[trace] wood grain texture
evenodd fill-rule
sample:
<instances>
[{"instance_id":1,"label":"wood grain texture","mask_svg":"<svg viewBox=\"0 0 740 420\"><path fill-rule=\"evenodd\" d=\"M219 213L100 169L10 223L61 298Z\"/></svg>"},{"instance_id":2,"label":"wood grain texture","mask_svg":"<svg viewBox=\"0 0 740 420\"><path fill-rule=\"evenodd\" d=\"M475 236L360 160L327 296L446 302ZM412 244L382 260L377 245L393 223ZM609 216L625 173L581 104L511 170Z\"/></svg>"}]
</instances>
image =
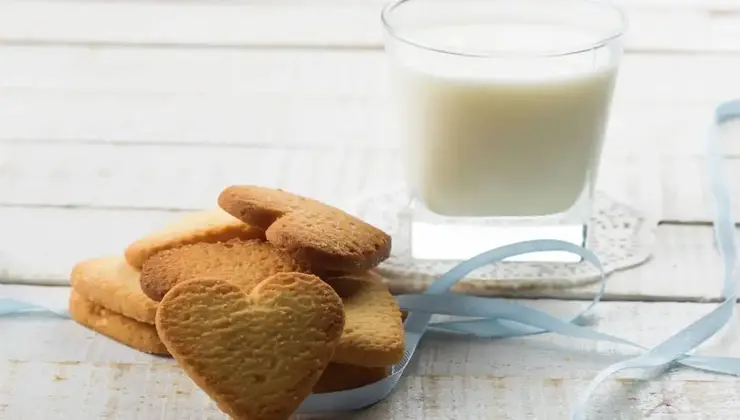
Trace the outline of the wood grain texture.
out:
<instances>
[{"instance_id":1,"label":"wood grain texture","mask_svg":"<svg viewBox=\"0 0 740 420\"><path fill-rule=\"evenodd\" d=\"M333 1L228 2L217 4L201 2L108 2L72 1L54 2L46 1L0 3L0 26L4 28L2 38L5 42L34 44L53 43L113 45L137 45L231 47L268 46L381 48L382 31L379 14L383 3L379 1L355 2ZM638 51L700 51L739 52L738 30L740 19L735 5L723 4L694 7L671 7L658 3L651 6L625 1L623 5L629 17L630 30L626 39L626 49Z\"/></svg>"},{"instance_id":2,"label":"wood grain texture","mask_svg":"<svg viewBox=\"0 0 740 420\"><path fill-rule=\"evenodd\" d=\"M104 143L190 145L239 145L256 146L396 149L399 145L385 60L381 52L342 51L338 52L272 51L226 52L220 51L131 49L47 47L0 47L0 60L6 63L0 70L0 158L14 152L3 149L17 143ZM605 153L622 155L659 153L681 156L703 153L703 144L715 105L740 93L740 56L725 56L631 55L626 57L617 83L611 120L608 127ZM740 142L732 142L732 151L740 152Z\"/></svg>"},{"instance_id":3,"label":"wood grain texture","mask_svg":"<svg viewBox=\"0 0 740 420\"><path fill-rule=\"evenodd\" d=\"M7 418L101 418L121 416L144 419L221 418L211 403L170 360L138 353L92 332L71 321L30 316L23 318L0 318L0 329L15 338L0 348L0 371L6 379L0 386L0 413ZM425 337L405 379L391 398L352 417L306 416L302 418L386 418L397 419L420 418L456 418L455 413L471 418L542 418L563 419L588 381L604 366L639 353L621 346L547 335L519 339L487 340L456 338L436 334ZM695 415L689 418L726 418L740 409L736 397L738 382L733 378L692 370L677 370L656 383L644 384L637 379L645 377L638 372L625 370L598 390L595 418L630 419L649 413ZM645 345L653 345L715 306L707 304L673 303L626 303L608 302L597 307L592 325L600 331L619 335ZM67 292L66 288L54 288L46 294L39 287L1 286L0 295L33 300L43 299L47 305L63 304ZM738 355L736 327L708 343L703 354ZM552 301L526 301L525 304L562 316L575 313L585 303Z\"/></svg>"},{"instance_id":4,"label":"wood grain texture","mask_svg":"<svg viewBox=\"0 0 740 420\"><path fill-rule=\"evenodd\" d=\"M0 91L0 117L5 122L0 129L0 149L15 143L90 143L153 144L179 146L193 145L270 147L279 146L366 149L394 149L400 145L390 105L385 99L363 99L290 96L253 94L249 95L145 95L116 93L102 94L38 91ZM681 155L702 153L712 111L720 101L733 98L729 90L723 95L694 104L687 100L668 97L653 101L615 101L606 136L606 153L628 155L638 151L649 153L662 149L666 154Z\"/></svg>"},{"instance_id":5,"label":"wood grain texture","mask_svg":"<svg viewBox=\"0 0 740 420\"><path fill-rule=\"evenodd\" d=\"M0 147L0 192L0 206L63 207L184 210L212 207L222 189L231 184L253 184L283 188L336 205L345 206L360 194L400 185L404 182L401 159L397 150L389 149L271 147L265 148L143 145L67 144L19 143ZM661 186L659 160L649 154L624 157L615 152L603 158L598 188L645 211L654 211L659 216Z\"/></svg>"},{"instance_id":6,"label":"wood grain texture","mask_svg":"<svg viewBox=\"0 0 740 420\"><path fill-rule=\"evenodd\" d=\"M155 418L165 420L227 420L226 416L175 366L158 367L123 364L78 364L0 361L0 369L16 386L8 393L0 386L0 416L21 420L47 419L56 420L71 418L86 420L109 418L115 419L124 414L127 419L144 420ZM420 418L438 420L538 419L559 420L568 418L580 392L588 383L587 379L570 377L536 378L521 376L448 375L420 376L412 374L403 379L397 390L381 403L358 412L293 416L293 420L404 420ZM717 380L673 379L669 378L648 383L632 378L620 378L602 387L587 410L588 418L596 420L632 420L638 418L679 418L725 420L735 419L740 405L735 397L740 388L737 381ZM41 398L45 404L37 404Z\"/></svg>"},{"instance_id":7,"label":"wood grain texture","mask_svg":"<svg viewBox=\"0 0 740 420\"><path fill-rule=\"evenodd\" d=\"M401 181L401 166L396 152L399 142L392 127L384 57L380 52L255 50L239 51L3 46L0 55L9 64L0 70L0 117L0 201L7 231L21 238L33 231L56 239L44 242L43 249L56 250L39 265L31 239L8 244L0 257L3 277L26 281L65 281L71 264L96 252L117 252L125 243L174 216L160 210L196 209L212 205L212 197L227 184L244 182L283 187L342 206L354 194ZM613 116L608 132L600 187L652 214L690 222L711 220L700 164L678 165L664 156L691 157L697 163L714 104L740 89L735 75L740 71L740 60L736 56L632 55L626 57L618 84ZM660 283L647 296L706 297L694 288L688 293L672 284L665 295L666 284ZM639 287L617 292L615 296L639 296ZM64 245L73 238L86 238L73 247ZM740 150L735 142L729 142L728 154ZM729 162L731 174L737 163Z\"/></svg>"},{"instance_id":8,"label":"wood grain texture","mask_svg":"<svg viewBox=\"0 0 740 420\"><path fill-rule=\"evenodd\" d=\"M253 184L283 188L341 205L360 191L379 188L385 184L401 182L401 166L396 153L388 150L336 149L301 149L288 147L258 148L173 147L153 145L102 145L20 144L7 148L0 178L0 188L5 194L0 203L22 206L75 206L113 208L186 210L213 207L222 189L233 184ZM35 165L27 165L28 160L33 160Z\"/></svg>"},{"instance_id":9,"label":"wood grain texture","mask_svg":"<svg viewBox=\"0 0 740 420\"><path fill-rule=\"evenodd\" d=\"M12 92L33 93L47 89L56 94L83 92L88 94L119 93L123 99L143 93L168 97L172 94L186 94L238 96L243 93L251 95L274 95L281 98L292 96L318 99L325 98L357 100L369 98L388 98L390 92L387 67L388 61L383 51L337 50L250 49L230 51L191 48L171 49L137 47L123 48L79 46L32 46L0 44L0 58L7 63L0 70L0 87ZM663 100L680 101L702 104L730 96L737 92L740 82L732 78L740 69L740 56L733 54L712 55L707 53L685 54L637 54L628 52L622 58L615 100L658 102Z\"/></svg>"},{"instance_id":10,"label":"wood grain texture","mask_svg":"<svg viewBox=\"0 0 740 420\"><path fill-rule=\"evenodd\" d=\"M684 223L699 223L708 224L712 222L714 213L714 205L713 198L709 189L709 181L707 172L706 161L703 157L696 157L670 158L666 157L661 162L661 174L664 194L662 208L662 219L669 222ZM740 158L735 157L726 159L724 165L725 178L728 182L730 196L734 199L733 206L734 220L740 220L740 205L734 197L740 197L740 185L736 180L740 179Z\"/></svg>"},{"instance_id":11,"label":"wood grain texture","mask_svg":"<svg viewBox=\"0 0 740 420\"><path fill-rule=\"evenodd\" d=\"M605 300L650 301L687 301L691 302L720 301L723 277L720 255L714 250L713 231L707 225L677 225L665 224L659 226L652 256L645 264L628 270L613 273L608 277L605 295ZM595 284L586 286L566 288L549 288L545 287L523 291L498 290L492 285L487 286L486 293L511 298L523 297L591 300L598 292L599 287ZM398 287L399 293L403 293L404 287Z\"/></svg>"},{"instance_id":12,"label":"wood grain texture","mask_svg":"<svg viewBox=\"0 0 740 420\"><path fill-rule=\"evenodd\" d=\"M244 183L283 188L345 208L360 194L399 184L402 180L401 163L393 150L262 148L231 149L199 147L92 145L17 144L6 148L4 163L0 164L0 190L4 191L0 204L0 230L19 240L0 244L2 278L18 281L66 282L69 271L76 261L98 255L121 252L129 243L177 216L177 212L213 207L220 192L227 185ZM660 177L654 162L641 156L626 158L605 159L598 188L636 207L654 220L658 220L661 201ZM28 232L42 232L45 241L39 242Z\"/></svg>"},{"instance_id":13,"label":"wood grain texture","mask_svg":"<svg viewBox=\"0 0 740 420\"><path fill-rule=\"evenodd\" d=\"M19 240L0 243L0 277L6 282L53 284L67 284L69 272L77 261L96 256L122 252L123 248L136 238L176 217L173 213L160 211L82 210L78 209L17 207L0 209L0 227L5 234ZM607 289L607 299L700 301L719 298L721 290L721 267L718 254L714 251L712 230L706 226L685 226L661 225L657 231L656 246L652 260L642 266L611 275ZM549 290L523 291L516 295L506 294L506 296L521 296L590 299L596 292L596 286ZM41 232L43 241L26 232Z\"/></svg>"},{"instance_id":14,"label":"wood grain texture","mask_svg":"<svg viewBox=\"0 0 740 420\"><path fill-rule=\"evenodd\" d=\"M83 258L117 252L137 237L179 216L177 209L210 207L217 191L228 183L249 182L287 188L342 206L356 193L379 188L401 177L378 14L385 0L231 0L223 3L200 0L43 0L0 2L0 238L0 280L65 283L72 265ZM740 95L740 3L735 0L617 0L626 10L631 23L607 136L601 188L666 219L690 225L660 225L653 260L635 269L615 274L609 279L608 300L718 300L721 269L709 225L711 214L701 158L714 105ZM58 419L226 419L170 360L137 353L68 320L31 317L0 317L0 418L17 420ZM302 420L345 419L565 419L585 384L600 368L636 353L630 349L548 335L497 341L457 339L428 335L405 380L387 400L361 412L298 417ZM682 369L655 383L640 382L635 371L624 372L600 388L588 419L736 419L740 410L738 379ZM697 303L609 302L600 305L593 319L595 327L651 346L715 307ZM65 308L68 288L0 285L0 297L13 297ZM740 177L740 124L723 133L729 179ZM712 354L738 356L737 320L705 348ZM530 305L567 317L586 304L581 301L526 301ZM589 299L596 288L586 288L538 291L538 296L566 299Z\"/></svg>"}]
</instances>

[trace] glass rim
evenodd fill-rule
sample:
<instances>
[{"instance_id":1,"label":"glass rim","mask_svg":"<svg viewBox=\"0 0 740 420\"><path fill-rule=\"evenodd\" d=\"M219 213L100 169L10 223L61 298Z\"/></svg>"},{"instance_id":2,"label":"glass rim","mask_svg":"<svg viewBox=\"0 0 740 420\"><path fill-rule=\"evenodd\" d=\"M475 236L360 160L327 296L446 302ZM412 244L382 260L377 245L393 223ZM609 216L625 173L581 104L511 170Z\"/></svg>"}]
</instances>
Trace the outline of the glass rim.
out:
<instances>
[{"instance_id":1,"label":"glass rim","mask_svg":"<svg viewBox=\"0 0 740 420\"><path fill-rule=\"evenodd\" d=\"M398 34L389 20L390 14L396 9L405 3L419 0L393 0L386 4L381 11L381 21L386 32L394 39L411 46L432 52L463 57L477 58L516 57L526 57L530 58L545 57L561 57L583 53L600 48L614 41L619 38L625 33L627 26L627 19L626 15L622 9L611 3L604 0L572 0L577 2L594 4L602 6L615 12L618 17L619 23L617 29L605 36L600 37L595 41L590 43L586 46L572 49L561 52L528 52L506 51L492 51L484 53L475 53L435 47L424 43L413 41Z\"/></svg>"}]
</instances>

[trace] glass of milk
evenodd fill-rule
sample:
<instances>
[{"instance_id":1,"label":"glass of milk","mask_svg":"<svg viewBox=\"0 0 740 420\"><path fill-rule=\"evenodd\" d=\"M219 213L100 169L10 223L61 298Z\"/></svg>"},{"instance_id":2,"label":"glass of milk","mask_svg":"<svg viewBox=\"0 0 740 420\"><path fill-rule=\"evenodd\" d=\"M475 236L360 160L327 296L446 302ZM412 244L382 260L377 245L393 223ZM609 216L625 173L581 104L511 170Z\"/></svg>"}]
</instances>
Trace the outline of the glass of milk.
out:
<instances>
[{"instance_id":1,"label":"glass of milk","mask_svg":"<svg viewBox=\"0 0 740 420\"><path fill-rule=\"evenodd\" d=\"M587 245L594 188L614 84L621 55L625 20L621 11L608 3L584 0L400 0L385 7L382 17L400 126L410 206L404 216L410 230L411 252L416 259L460 260L497 246L521 240L546 238L563 240L583 246ZM539 253L521 259L569 261L571 257L561 253Z\"/></svg>"}]
</instances>

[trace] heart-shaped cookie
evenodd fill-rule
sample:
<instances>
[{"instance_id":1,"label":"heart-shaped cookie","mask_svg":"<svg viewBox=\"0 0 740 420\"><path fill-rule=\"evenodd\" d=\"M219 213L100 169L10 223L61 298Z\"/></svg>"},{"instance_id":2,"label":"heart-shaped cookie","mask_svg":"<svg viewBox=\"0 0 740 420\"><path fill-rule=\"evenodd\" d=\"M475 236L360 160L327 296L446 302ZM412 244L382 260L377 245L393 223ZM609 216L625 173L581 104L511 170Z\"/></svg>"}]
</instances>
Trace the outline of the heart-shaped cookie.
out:
<instances>
[{"instance_id":1,"label":"heart-shaped cookie","mask_svg":"<svg viewBox=\"0 0 740 420\"><path fill-rule=\"evenodd\" d=\"M264 230L268 241L281 248L292 251L302 251L316 271L363 272L377 265L389 257L391 248L391 237L379 229L339 209L317 201L281 190L255 186L231 186L222 191L218 200L219 206L230 214L251 225Z\"/></svg>"},{"instance_id":2,"label":"heart-shaped cookie","mask_svg":"<svg viewBox=\"0 0 740 420\"><path fill-rule=\"evenodd\" d=\"M156 316L156 325L159 336L176 361L198 386L206 392L226 414L240 420L283 420L288 418L309 394L330 361L342 333L344 322L344 310L341 300L331 287L313 275L298 273L278 273L262 281L248 294L234 284L220 279L195 279L180 283L171 289L160 303Z\"/></svg>"}]
</instances>

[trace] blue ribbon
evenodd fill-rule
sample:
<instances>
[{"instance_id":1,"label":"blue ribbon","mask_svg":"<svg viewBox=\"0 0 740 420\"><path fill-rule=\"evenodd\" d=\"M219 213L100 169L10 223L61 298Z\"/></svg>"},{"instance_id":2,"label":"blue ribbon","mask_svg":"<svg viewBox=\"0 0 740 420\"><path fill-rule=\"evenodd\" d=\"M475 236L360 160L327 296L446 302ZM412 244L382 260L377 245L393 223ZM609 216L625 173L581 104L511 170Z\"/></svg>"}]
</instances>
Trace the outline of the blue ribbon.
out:
<instances>
[{"instance_id":1,"label":"blue ribbon","mask_svg":"<svg viewBox=\"0 0 740 420\"><path fill-rule=\"evenodd\" d=\"M625 369L646 369L665 368L675 364L722 374L740 375L740 358L692 355L693 351L727 324L732 317L738 294L734 279L737 259L737 250L730 198L722 170L722 159L717 142L719 125L727 120L740 117L740 100L724 103L717 108L714 121L707 144L707 155L711 190L715 203L714 230L718 249L723 259L724 279L723 302L710 312L656 346L648 348L618 337L593 330L582 325L585 317L604 295L606 280L603 268L597 256L589 250L562 241L550 240L538 240L517 243L487 251L459 264L430 285L424 294L396 296L399 306L410 312L404 324L406 343L405 353L401 362L394 366L390 376L373 384L350 390L308 396L297 412L329 412L357 410L381 401L394 389L409 363L424 333L430 330L459 333L491 338L519 337L545 333L555 333L567 336L615 343L644 350L640 355L614 364L604 369L591 381L573 409L572 420L585 420L585 409L592 394L600 384L615 373ZM471 272L485 265L501 261L510 257L540 251L564 251L578 255L598 269L600 276L600 290L587 308L570 319L561 319L539 310L507 300L454 294L450 292L451 287ZM68 314L23 301L0 298L0 315L31 313L46 313L66 318ZM433 313L477 318L472 320L436 322L430 322Z\"/></svg>"}]
</instances>

